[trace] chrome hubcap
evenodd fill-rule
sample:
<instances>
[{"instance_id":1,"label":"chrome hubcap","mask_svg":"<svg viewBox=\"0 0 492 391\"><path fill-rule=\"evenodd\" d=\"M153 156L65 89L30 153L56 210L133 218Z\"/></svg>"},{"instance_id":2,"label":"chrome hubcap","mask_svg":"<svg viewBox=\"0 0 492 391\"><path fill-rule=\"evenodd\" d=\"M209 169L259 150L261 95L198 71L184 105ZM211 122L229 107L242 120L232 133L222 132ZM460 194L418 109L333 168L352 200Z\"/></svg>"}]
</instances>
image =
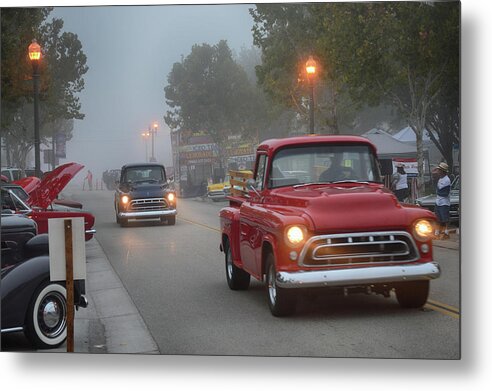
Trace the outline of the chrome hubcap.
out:
<instances>
[{"instance_id":1,"label":"chrome hubcap","mask_svg":"<svg viewBox=\"0 0 492 391\"><path fill-rule=\"evenodd\" d=\"M270 265L268 276L268 287L269 297L272 304L276 304L276 289L275 276L274 267Z\"/></svg>"},{"instance_id":2,"label":"chrome hubcap","mask_svg":"<svg viewBox=\"0 0 492 391\"><path fill-rule=\"evenodd\" d=\"M40 304L37 318L40 329L44 335L50 338L54 338L60 335L64 331L66 324L66 317L67 309L65 299L62 294L55 292L50 292L50 294L44 297Z\"/></svg>"},{"instance_id":3,"label":"chrome hubcap","mask_svg":"<svg viewBox=\"0 0 492 391\"><path fill-rule=\"evenodd\" d=\"M230 250L229 249L227 253L226 260L227 272L229 279L232 279L232 262Z\"/></svg>"}]
</instances>

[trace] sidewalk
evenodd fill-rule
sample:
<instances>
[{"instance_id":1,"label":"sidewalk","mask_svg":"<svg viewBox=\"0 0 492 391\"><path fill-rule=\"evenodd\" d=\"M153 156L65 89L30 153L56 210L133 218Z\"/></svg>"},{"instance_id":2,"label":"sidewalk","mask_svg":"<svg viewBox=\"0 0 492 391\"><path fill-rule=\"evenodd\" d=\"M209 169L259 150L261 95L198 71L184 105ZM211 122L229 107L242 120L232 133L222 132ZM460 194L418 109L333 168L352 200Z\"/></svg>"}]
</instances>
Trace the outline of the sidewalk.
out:
<instances>
[{"instance_id":1,"label":"sidewalk","mask_svg":"<svg viewBox=\"0 0 492 391\"><path fill-rule=\"evenodd\" d=\"M89 304L87 308L81 308L75 312L74 335L74 353L112 353L135 354L159 354L159 350L148 329L128 294L104 253L95 237L86 243L87 272L86 287L86 295ZM46 350L46 352L66 352L66 343L56 349Z\"/></svg>"},{"instance_id":2,"label":"sidewalk","mask_svg":"<svg viewBox=\"0 0 492 391\"><path fill-rule=\"evenodd\" d=\"M449 239L443 240L433 240L433 246L438 247L456 250L460 251L460 236L459 229L450 229L449 233L450 237Z\"/></svg>"}]
</instances>

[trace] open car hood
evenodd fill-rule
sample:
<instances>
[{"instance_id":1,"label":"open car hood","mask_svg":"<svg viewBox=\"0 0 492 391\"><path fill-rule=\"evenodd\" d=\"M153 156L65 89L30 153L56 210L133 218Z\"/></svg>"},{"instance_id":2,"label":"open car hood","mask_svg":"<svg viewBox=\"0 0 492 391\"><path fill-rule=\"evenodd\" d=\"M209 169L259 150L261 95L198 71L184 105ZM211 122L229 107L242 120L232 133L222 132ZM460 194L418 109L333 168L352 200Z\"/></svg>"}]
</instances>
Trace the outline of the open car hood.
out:
<instances>
[{"instance_id":1,"label":"open car hood","mask_svg":"<svg viewBox=\"0 0 492 391\"><path fill-rule=\"evenodd\" d=\"M83 169L83 165L76 163L67 163L58 167L54 170L46 174L44 178L38 181L37 186L34 186L36 181L26 182L26 184L33 187L29 192L25 187L25 189L29 194L28 202L30 206L37 206L43 209L46 209L77 173Z\"/></svg>"},{"instance_id":2,"label":"open car hood","mask_svg":"<svg viewBox=\"0 0 492 391\"><path fill-rule=\"evenodd\" d=\"M11 182L20 186L29 194L30 194L40 185L41 181L42 180L36 177L32 176L31 177L27 177Z\"/></svg>"}]
</instances>

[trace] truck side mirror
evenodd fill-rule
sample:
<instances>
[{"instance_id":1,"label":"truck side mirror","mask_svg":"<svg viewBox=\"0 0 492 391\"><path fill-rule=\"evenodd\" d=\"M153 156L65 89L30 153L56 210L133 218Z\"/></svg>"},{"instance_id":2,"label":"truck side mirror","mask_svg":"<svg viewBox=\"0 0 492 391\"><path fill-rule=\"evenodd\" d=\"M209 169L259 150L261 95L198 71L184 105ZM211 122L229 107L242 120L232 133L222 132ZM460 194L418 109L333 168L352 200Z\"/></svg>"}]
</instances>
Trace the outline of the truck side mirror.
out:
<instances>
[{"instance_id":1,"label":"truck side mirror","mask_svg":"<svg viewBox=\"0 0 492 391\"><path fill-rule=\"evenodd\" d=\"M246 185L247 189L252 191L260 198L262 197L256 188L256 182L253 178L249 178L246 182Z\"/></svg>"}]
</instances>

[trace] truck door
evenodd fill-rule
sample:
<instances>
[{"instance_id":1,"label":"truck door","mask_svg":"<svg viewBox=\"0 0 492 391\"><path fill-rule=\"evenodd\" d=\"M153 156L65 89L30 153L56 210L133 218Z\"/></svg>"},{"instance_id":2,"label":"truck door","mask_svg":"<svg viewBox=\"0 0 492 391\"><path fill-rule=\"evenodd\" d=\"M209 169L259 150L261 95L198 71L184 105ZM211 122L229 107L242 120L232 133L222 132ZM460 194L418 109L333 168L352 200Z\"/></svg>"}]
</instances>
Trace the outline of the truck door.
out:
<instances>
[{"instance_id":1,"label":"truck door","mask_svg":"<svg viewBox=\"0 0 492 391\"><path fill-rule=\"evenodd\" d=\"M262 271L257 268L256 256L261 252L262 234L260 227L262 223L259 211L261 200L257 195L252 195L252 197L242 204L240 212L240 250L243 267L251 274L255 276L260 276ZM265 177L268 159L266 154L259 153L257 157L255 175L254 177L256 190L261 194L265 185Z\"/></svg>"}]
</instances>

